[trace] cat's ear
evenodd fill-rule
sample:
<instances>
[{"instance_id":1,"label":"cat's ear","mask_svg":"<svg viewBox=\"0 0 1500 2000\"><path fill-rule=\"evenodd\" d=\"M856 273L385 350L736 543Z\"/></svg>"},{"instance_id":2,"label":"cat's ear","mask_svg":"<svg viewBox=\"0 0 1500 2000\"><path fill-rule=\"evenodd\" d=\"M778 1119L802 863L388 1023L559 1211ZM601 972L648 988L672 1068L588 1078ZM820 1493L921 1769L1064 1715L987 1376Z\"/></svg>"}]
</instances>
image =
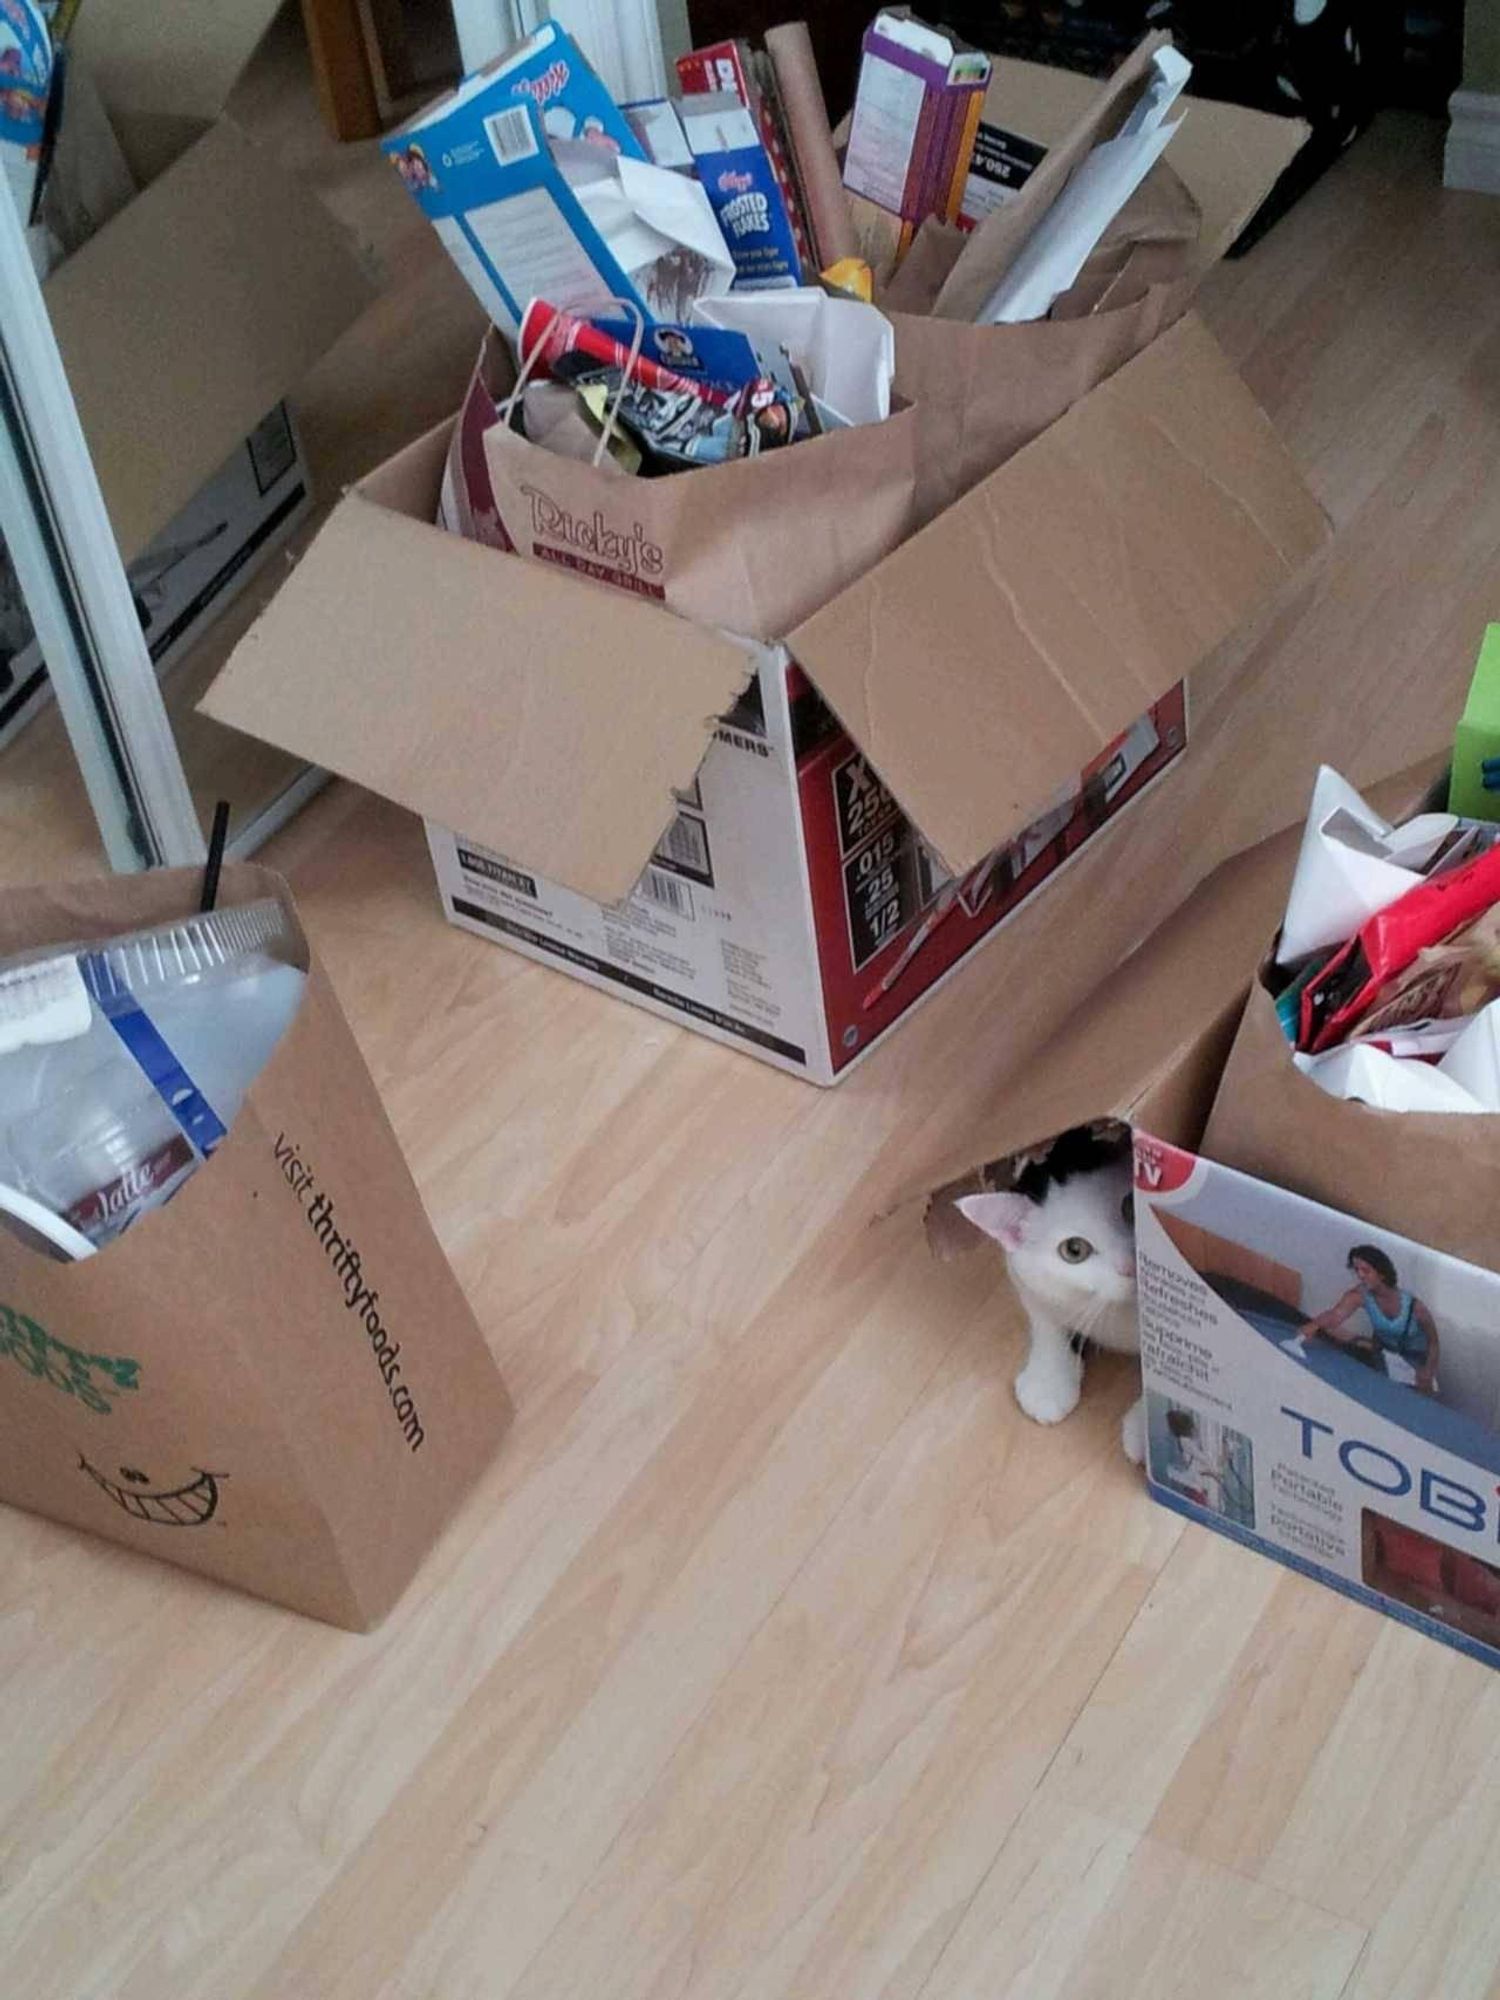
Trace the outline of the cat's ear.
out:
<instances>
[{"instance_id":1,"label":"cat's ear","mask_svg":"<svg viewBox=\"0 0 1500 2000\"><path fill-rule=\"evenodd\" d=\"M1025 1243L1035 1206L1027 1196L1011 1191L980 1193L959 1198L954 1205L974 1225L1008 1251L1018 1251Z\"/></svg>"}]
</instances>

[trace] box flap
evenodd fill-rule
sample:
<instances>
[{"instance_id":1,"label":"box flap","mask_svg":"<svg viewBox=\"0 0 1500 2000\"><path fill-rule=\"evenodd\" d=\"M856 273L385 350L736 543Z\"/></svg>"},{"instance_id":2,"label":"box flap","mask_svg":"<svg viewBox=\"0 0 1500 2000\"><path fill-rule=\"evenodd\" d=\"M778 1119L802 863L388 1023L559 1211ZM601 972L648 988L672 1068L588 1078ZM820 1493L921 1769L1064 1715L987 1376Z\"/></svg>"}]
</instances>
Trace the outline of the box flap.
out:
<instances>
[{"instance_id":1,"label":"box flap","mask_svg":"<svg viewBox=\"0 0 1500 2000\"><path fill-rule=\"evenodd\" d=\"M283 0L151 0L149 6L105 0L105 4L82 6L69 32L69 50L89 66L112 117L123 123L142 115L211 121L222 111L233 87L280 9Z\"/></svg>"},{"instance_id":2,"label":"box flap","mask_svg":"<svg viewBox=\"0 0 1500 2000\"><path fill-rule=\"evenodd\" d=\"M1165 158L1197 202L1202 217L1201 260L1206 266L1222 256L1309 136L1310 127L1303 121L1190 94L1182 103L1186 114ZM1049 148L1067 136L1087 112L1101 89L1099 81L1076 72L996 57L983 113L985 121Z\"/></svg>"},{"instance_id":3,"label":"box flap","mask_svg":"<svg viewBox=\"0 0 1500 2000\"><path fill-rule=\"evenodd\" d=\"M792 650L924 834L954 872L964 872L1023 829L1041 805L1258 609L1327 538L1329 525L1260 408L1202 324L1191 315L1166 332L1002 467L791 635Z\"/></svg>"},{"instance_id":4,"label":"box flap","mask_svg":"<svg viewBox=\"0 0 1500 2000\"><path fill-rule=\"evenodd\" d=\"M308 190L228 121L221 121L49 279L44 295L124 559L129 561L169 524L243 439L377 294L351 240Z\"/></svg>"},{"instance_id":5,"label":"box flap","mask_svg":"<svg viewBox=\"0 0 1500 2000\"><path fill-rule=\"evenodd\" d=\"M445 423L341 502L272 604L238 647L200 706L207 715L350 778L602 903L626 896L672 815L672 792L691 783L714 725L745 685L750 664L744 648L619 591L461 539L431 525L451 426Z\"/></svg>"},{"instance_id":6,"label":"box flap","mask_svg":"<svg viewBox=\"0 0 1500 2000\"><path fill-rule=\"evenodd\" d=\"M1200 264L1203 268L1217 261L1228 250L1310 135L1311 127L1302 120L1253 110L1239 105L1190 97L1186 100L1187 112L1165 158L1195 199L1201 212Z\"/></svg>"},{"instance_id":7,"label":"box flap","mask_svg":"<svg viewBox=\"0 0 1500 2000\"><path fill-rule=\"evenodd\" d=\"M1014 1077L1003 1080L977 1112L966 1145L893 1207L934 1190L928 1206L927 1232L939 1254L954 1254L983 1240L951 1205L951 1196L977 1187L984 1166L1050 1140L1060 1132L1107 1116L1138 1121L1163 1138L1196 1145L1239 1018L1250 979L1280 919L1301 839L1301 827L1291 827L1221 865L1127 961L1117 975L1079 1006L1053 1040ZM1399 819L1420 808L1437 766L1430 759L1372 789L1380 809Z\"/></svg>"}]
</instances>

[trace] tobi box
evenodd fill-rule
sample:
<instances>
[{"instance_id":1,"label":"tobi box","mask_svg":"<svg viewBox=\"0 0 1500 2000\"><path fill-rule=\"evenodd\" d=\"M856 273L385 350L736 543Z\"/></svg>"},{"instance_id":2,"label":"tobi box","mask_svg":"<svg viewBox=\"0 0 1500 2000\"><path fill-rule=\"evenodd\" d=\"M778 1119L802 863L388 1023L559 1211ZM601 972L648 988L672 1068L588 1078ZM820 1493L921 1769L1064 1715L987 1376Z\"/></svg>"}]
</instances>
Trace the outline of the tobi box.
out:
<instances>
[{"instance_id":1,"label":"tobi box","mask_svg":"<svg viewBox=\"0 0 1500 2000\"><path fill-rule=\"evenodd\" d=\"M822 1083L835 1081L981 939L1000 932L1016 975L1045 988L1052 1021L1080 1000L1231 851L1294 818L1305 758L1342 737L1347 685L1292 745L1279 715L1289 692L1277 657L1244 666L1247 639L1327 537L1327 524L1259 407L1202 324L1187 315L947 510L781 634L785 650L745 646L667 609L640 563L609 585L610 550L637 548L629 479L614 481L585 566L524 517L503 523L517 548L484 547L435 527L453 425L418 441L347 495L208 694L205 712L369 786L428 820L450 915L478 931ZM1226 844L1221 801L1232 785L1239 837Z\"/></svg>"},{"instance_id":2,"label":"tobi box","mask_svg":"<svg viewBox=\"0 0 1500 2000\"><path fill-rule=\"evenodd\" d=\"M1142 1360L1148 1419L1148 1471L1155 1496L1168 1506L1495 1666L1500 1657L1500 1275L1146 1135L1136 1140L1136 1196ZM1342 1341L1297 1334L1316 1315L1341 1316Z\"/></svg>"},{"instance_id":3,"label":"tobi box","mask_svg":"<svg viewBox=\"0 0 1500 2000\"><path fill-rule=\"evenodd\" d=\"M219 907L280 900L307 978L299 1008L218 1148L176 1195L84 1262L59 1263L0 1228L0 1499L350 1629L367 1630L389 1610L499 1441L510 1407L494 1362L439 1246L338 1001L300 929L284 882L266 869L238 865L224 870ZM0 956L90 943L174 922L196 910L202 872L192 869L0 893Z\"/></svg>"}]
</instances>

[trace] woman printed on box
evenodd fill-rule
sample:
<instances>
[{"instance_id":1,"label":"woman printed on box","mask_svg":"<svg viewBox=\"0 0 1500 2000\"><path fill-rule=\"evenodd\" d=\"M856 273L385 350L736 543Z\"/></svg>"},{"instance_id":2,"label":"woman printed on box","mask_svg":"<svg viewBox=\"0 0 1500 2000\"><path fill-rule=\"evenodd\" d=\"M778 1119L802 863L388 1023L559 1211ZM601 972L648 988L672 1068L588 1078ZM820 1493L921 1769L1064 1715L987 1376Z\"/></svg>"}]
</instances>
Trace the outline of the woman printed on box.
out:
<instances>
[{"instance_id":1,"label":"woman printed on box","mask_svg":"<svg viewBox=\"0 0 1500 2000\"><path fill-rule=\"evenodd\" d=\"M1439 1334L1430 1311L1414 1293L1399 1286L1397 1269L1386 1253L1373 1245L1357 1245L1349 1252L1347 1262L1355 1282L1328 1310L1305 1321L1287 1345L1305 1351L1305 1343L1319 1338L1372 1355L1390 1379L1430 1396L1438 1393ZM1369 1334L1346 1329L1347 1323L1362 1310L1369 1324Z\"/></svg>"}]
</instances>

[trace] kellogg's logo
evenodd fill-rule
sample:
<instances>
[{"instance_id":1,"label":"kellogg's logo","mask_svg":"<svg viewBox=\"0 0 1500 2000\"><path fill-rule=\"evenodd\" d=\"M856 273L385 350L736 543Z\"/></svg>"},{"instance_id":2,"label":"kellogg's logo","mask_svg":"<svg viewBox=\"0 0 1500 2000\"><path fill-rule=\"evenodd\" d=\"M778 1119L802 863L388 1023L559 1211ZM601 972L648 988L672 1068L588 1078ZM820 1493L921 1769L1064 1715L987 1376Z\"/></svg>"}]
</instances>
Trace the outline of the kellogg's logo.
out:
<instances>
[{"instance_id":1,"label":"kellogg's logo","mask_svg":"<svg viewBox=\"0 0 1500 2000\"><path fill-rule=\"evenodd\" d=\"M654 579L661 576L665 565L664 550L647 538L642 522L635 522L626 532L611 525L599 508L588 518L575 515L541 490L525 485L521 489L530 503L533 536L581 553L627 578ZM544 556L550 553L539 544L535 552Z\"/></svg>"},{"instance_id":2,"label":"kellogg's logo","mask_svg":"<svg viewBox=\"0 0 1500 2000\"><path fill-rule=\"evenodd\" d=\"M517 92L531 97L539 109L561 94L569 79L570 69L565 60L559 59L553 62L539 77L517 80L513 87Z\"/></svg>"},{"instance_id":3,"label":"kellogg's logo","mask_svg":"<svg viewBox=\"0 0 1500 2000\"><path fill-rule=\"evenodd\" d=\"M725 169L718 177L717 185L720 190L726 193L734 193L751 189L754 185L754 178L749 172Z\"/></svg>"}]
</instances>

